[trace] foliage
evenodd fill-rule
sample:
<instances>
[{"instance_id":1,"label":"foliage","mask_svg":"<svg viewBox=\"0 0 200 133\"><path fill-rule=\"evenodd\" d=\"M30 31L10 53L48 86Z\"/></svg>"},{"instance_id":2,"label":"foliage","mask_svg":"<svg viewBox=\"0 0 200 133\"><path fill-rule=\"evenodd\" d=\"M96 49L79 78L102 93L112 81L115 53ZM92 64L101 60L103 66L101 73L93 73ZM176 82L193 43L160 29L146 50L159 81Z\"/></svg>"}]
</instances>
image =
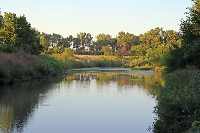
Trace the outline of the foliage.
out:
<instances>
[{"instance_id":1,"label":"foliage","mask_svg":"<svg viewBox=\"0 0 200 133\"><path fill-rule=\"evenodd\" d=\"M64 64L53 58L48 56L48 55L44 56L38 56L42 59L42 63L40 63L36 70L42 75L40 76L44 76L55 75L59 73L62 73L64 66Z\"/></svg>"},{"instance_id":2,"label":"foliage","mask_svg":"<svg viewBox=\"0 0 200 133\"><path fill-rule=\"evenodd\" d=\"M16 33L15 35L16 29L17 19L16 14L9 13L5 13L5 14L2 20L2 28L0 30L0 41L6 43L8 45L15 45L17 37Z\"/></svg>"},{"instance_id":3,"label":"foliage","mask_svg":"<svg viewBox=\"0 0 200 133\"><path fill-rule=\"evenodd\" d=\"M45 55L46 54L45 51L46 53L50 45L50 43L45 39L44 35L41 35L40 39L40 43L43 47L43 48L42 52L43 50Z\"/></svg>"},{"instance_id":4,"label":"foliage","mask_svg":"<svg viewBox=\"0 0 200 133\"><path fill-rule=\"evenodd\" d=\"M15 80L19 80L23 81L38 78L45 78L48 76L55 75L60 73L61 74L64 68L64 64L53 58L48 56L49 55L43 55L37 56L26 54L19 53L13 54L4 53L0 53L0 62L2 63L0 66L0 77L4 79L2 80L6 80L10 81L11 79Z\"/></svg>"},{"instance_id":5,"label":"foliage","mask_svg":"<svg viewBox=\"0 0 200 133\"><path fill-rule=\"evenodd\" d=\"M112 55L112 53L108 46L103 46L100 52L103 52L105 56L106 55Z\"/></svg>"},{"instance_id":6,"label":"foliage","mask_svg":"<svg viewBox=\"0 0 200 133\"><path fill-rule=\"evenodd\" d=\"M96 38L98 40L95 42L93 42L94 48L96 51L101 51L102 47L105 46L112 47L112 50L116 49L116 41L117 43L116 38L112 38L111 35L102 33L103 34L98 34Z\"/></svg>"},{"instance_id":7,"label":"foliage","mask_svg":"<svg viewBox=\"0 0 200 133\"><path fill-rule=\"evenodd\" d=\"M61 60L64 62L72 60L74 60L74 51L70 48L66 48L65 50L61 55Z\"/></svg>"},{"instance_id":8,"label":"foliage","mask_svg":"<svg viewBox=\"0 0 200 133\"><path fill-rule=\"evenodd\" d=\"M19 17L16 17L16 14L12 13L5 13L2 24L3 25L1 29L0 30L0 41L3 43L0 45L8 45L4 47L11 48L11 47L15 49L20 49L27 53L28 53L39 55L42 50L43 46L41 44L40 46L40 41L36 30L32 28L31 29L31 24L27 22L26 18L24 15ZM5 48L4 50L0 50L6 52L7 52ZM8 52L12 52L12 50L8 50ZM15 47L17 48L14 48Z\"/></svg>"},{"instance_id":9,"label":"foliage","mask_svg":"<svg viewBox=\"0 0 200 133\"><path fill-rule=\"evenodd\" d=\"M74 60L74 51L69 47L64 49L61 47L56 46L52 48L48 48L48 51L41 53L41 55L48 54L52 57L59 61L64 61L62 62L70 61Z\"/></svg>"},{"instance_id":10,"label":"foliage","mask_svg":"<svg viewBox=\"0 0 200 133\"><path fill-rule=\"evenodd\" d=\"M0 84L3 84L9 82L10 78L10 76L7 70L3 67L1 61L0 64Z\"/></svg>"},{"instance_id":11,"label":"foliage","mask_svg":"<svg viewBox=\"0 0 200 133\"><path fill-rule=\"evenodd\" d=\"M183 68L188 65L193 65L199 67L200 61L200 46L199 48L200 42L200 38L199 40L200 32L200 20L199 22L200 14L200 1L198 0L192 0L194 3L193 7L189 8L189 12L187 13L188 15L186 20L182 20L181 23L180 27L182 35L182 43L181 47L171 51L168 53L166 59L165 57L164 65L168 66L167 67L167 71L169 72L172 72L177 69L179 68Z\"/></svg>"},{"instance_id":12,"label":"foliage","mask_svg":"<svg viewBox=\"0 0 200 133\"><path fill-rule=\"evenodd\" d=\"M185 133L198 133L200 130L200 122L199 121L195 121L192 123L192 127Z\"/></svg>"},{"instance_id":13,"label":"foliage","mask_svg":"<svg viewBox=\"0 0 200 133\"><path fill-rule=\"evenodd\" d=\"M0 44L0 52L14 53L16 53L18 51L17 47L13 46L15 45L10 45Z\"/></svg>"},{"instance_id":14,"label":"foliage","mask_svg":"<svg viewBox=\"0 0 200 133\"><path fill-rule=\"evenodd\" d=\"M158 120L155 122L154 127L154 132L163 133L171 133L184 132L191 128L193 122L195 121L199 121L200 119L200 111L199 113L200 108L199 103L200 105L200 89L199 91L200 85L199 83L200 79L200 71L195 67L188 67L187 69L183 69L177 70L172 73L166 75L165 78L165 86L160 89L158 96L158 103L155 111L158 116Z\"/></svg>"},{"instance_id":15,"label":"foliage","mask_svg":"<svg viewBox=\"0 0 200 133\"><path fill-rule=\"evenodd\" d=\"M117 44L123 47L124 48L124 52L123 50L122 54L127 55L127 50L128 52L133 44L135 37L133 34L128 34L130 33L124 34L123 32L121 36L120 32L119 35L118 39Z\"/></svg>"},{"instance_id":16,"label":"foliage","mask_svg":"<svg viewBox=\"0 0 200 133\"><path fill-rule=\"evenodd\" d=\"M2 24L3 16L1 14L1 10L0 12L0 27L1 29L3 25Z\"/></svg>"},{"instance_id":17,"label":"foliage","mask_svg":"<svg viewBox=\"0 0 200 133\"><path fill-rule=\"evenodd\" d=\"M75 46L81 48L83 49L83 54L84 56L84 51L86 46L90 46L91 43L93 38L90 33L81 32L78 34L77 32L77 38L80 39L81 45L82 46Z\"/></svg>"}]
</instances>

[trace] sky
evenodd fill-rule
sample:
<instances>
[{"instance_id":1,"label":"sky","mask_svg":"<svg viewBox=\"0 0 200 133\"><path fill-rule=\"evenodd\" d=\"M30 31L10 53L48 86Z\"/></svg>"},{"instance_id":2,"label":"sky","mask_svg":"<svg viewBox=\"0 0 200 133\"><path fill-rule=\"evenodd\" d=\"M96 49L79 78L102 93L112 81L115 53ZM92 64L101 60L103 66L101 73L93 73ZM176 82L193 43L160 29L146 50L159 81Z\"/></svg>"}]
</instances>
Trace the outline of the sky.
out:
<instances>
[{"instance_id":1,"label":"sky","mask_svg":"<svg viewBox=\"0 0 200 133\"><path fill-rule=\"evenodd\" d=\"M170 30L179 31L181 20L183 18L184 20L187 15L183 13L188 12L187 7L192 7L193 2L192 4L191 0L100 0L102 1L96 0L0 0L0 6L1 14L4 15L4 12L9 12L14 13L18 16L25 15L28 22L32 24L30 25L38 30L38 31L43 32L50 34L56 33L62 35L63 37L67 37L70 35L77 36L77 33L84 32L92 34L93 38L102 33L111 35L112 37L116 37L120 31L131 33L135 35L143 34L157 27L163 28L163 30Z\"/></svg>"}]
</instances>

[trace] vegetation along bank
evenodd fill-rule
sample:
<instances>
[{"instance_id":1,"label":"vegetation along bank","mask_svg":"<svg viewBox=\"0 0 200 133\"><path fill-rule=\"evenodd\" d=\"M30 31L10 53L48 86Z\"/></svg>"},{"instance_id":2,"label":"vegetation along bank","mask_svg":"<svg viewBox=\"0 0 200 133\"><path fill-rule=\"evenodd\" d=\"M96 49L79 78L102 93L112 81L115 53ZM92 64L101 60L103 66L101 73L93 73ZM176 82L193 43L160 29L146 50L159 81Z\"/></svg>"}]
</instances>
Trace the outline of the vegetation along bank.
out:
<instances>
[{"instance_id":1,"label":"vegetation along bank","mask_svg":"<svg viewBox=\"0 0 200 133\"><path fill-rule=\"evenodd\" d=\"M65 38L61 35L55 33L49 34L39 32L28 23L24 15L18 17L13 13L5 13L4 16L0 14L0 80L1 84L6 84L14 82L41 78L61 74L67 69L71 68L94 67L129 67L137 70L140 69L150 70L151 69L157 72L165 73L165 85L159 89L157 98L158 102L154 112L157 114L158 118L153 124L152 130L156 133L166 133L197 132L200 128L199 124L200 122L200 99L199 80L200 74L200 37L200 0L191 0L195 3L189 10L188 15L186 20L182 20L180 26L180 32L169 30L164 31L163 29L158 27L138 36L131 33L120 31L117 37L113 38L107 34L100 34L96 36L96 41L93 41L92 34L83 32L79 33L78 32L76 37L70 36ZM88 55L83 58L79 58L73 55ZM97 58L89 58L89 55L97 55Z\"/></svg>"}]
</instances>

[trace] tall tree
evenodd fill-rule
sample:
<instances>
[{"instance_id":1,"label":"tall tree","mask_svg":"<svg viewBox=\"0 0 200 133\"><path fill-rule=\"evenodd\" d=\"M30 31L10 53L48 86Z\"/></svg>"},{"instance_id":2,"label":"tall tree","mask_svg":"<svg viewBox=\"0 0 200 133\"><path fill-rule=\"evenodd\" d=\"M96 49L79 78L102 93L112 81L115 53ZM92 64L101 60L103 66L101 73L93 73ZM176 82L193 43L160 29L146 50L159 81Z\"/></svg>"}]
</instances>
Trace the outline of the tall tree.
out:
<instances>
[{"instance_id":1,"label":"tall tree","mask_svg":"<svg viewBox=\"0 0 200 133\"><path fill-rule=\"evenodd\" d=\"M81 33L77 33L77 37L80 41L81 46L78 48L83 50L83 55L84 53L85 47L90 45L92 41L92 37L90 33L80 32Z\"/></svg>"},{"instance_id":2,"label":"tall tree","mask_svg":"<svg viewBox=\"0 0 200 133\"><path fill-rule=\"evenodd\" d=\"M19 49L20 47L22 51L27 52L33 54L39 54L42 50L43 46L41 45L40 44L39 32L37 31L33 28L31 28L31 24L27 22L26 18L24 15L17 18L15 13L5 13L4 17L3 18L3 26L0 30L0 39L4 44L5 45L11 45L16 47Z\"/></svg>"},{"instance_id":3,"label":"tall tree","mask_svg":"<svg viewBox=\"0 0 200 133\"><path fill-rule=\"evenodd\" d=\"M103 46L100 52L103 52L105 56L106 55L112 55L112 51L110 50L108 46Z\"/></svg>"},{"instance_id":4,"label":"tall tree","mask_svg":"<svg viewBox=\"0 0 200 133\"><path fill-rule=\"evenodd\" d=\"M0 12L0 28L2 28L3 24L2 25L3 20L3 16L1 14L1 9Z\"/></svg>"},{"instance_id":5,"label":"tall tree","mask_svg":"<svg viewBox=\"0 0 200 133\"><path fill-rule=\"evenodd\" d=\"M16 32L18 41L17 42L17 46L22 48L20 49L24 51L24 52L28 52L28 53L30 52L32 54L36 54L36 55L40 53L42 51L43 47L40 43L40 37L37 35L39 34L38 31L37 31L33 28L31 28L31 24L27 22L26 18L23 14L23 16L20 16L17 20L17 27Z\"/></svg>"},{"instance_id":6,"label":"tall tree","mask_svg":"<svg viewBox=\"0 0 200 133\"><path fill-rule=\"evenodd\" d=\"M15 34L17 27L17 19L16 14L12 13L5 13L3 18L2 21L3 21L2 24L2 28L0 30L0 40L6 44L9 45L14 45L14 46L16 45L17 35Z\"/></svg>"},{"instance_id":7,"label":"tall tree","mask_svg":"<svg viewBox=\"0 0 200 133\"><path fill-rule=\"evenodd\" d=\"M44 47L43 50L43 51L47 51L50 45L50 43L45 39L44 35L41 35L40 40L40 44Z\"/></svg>"},{"instance_id":8,"label":"tall tree","mask_svg":"<svg viewBox=\"0 0 200 133\"><path fill-rule=\"evenodd\" d=\"M200 0L192 0L194 3L194 5L190 8L189 9L188 15L186 20L182 20L181 25L181 31L183 35L182 41L182 45L181 49L185 52L184 53L183 59L184 59L186 64L194 65L200 67Z\"/></svg>"},{"instance_id":9,"label":"tall tree","mask_svg":"<svg viewBox=\"0 0 200 133\"><path fill-rule=\"evenodd\" d=\"M81 44L81 40L78 38L73 38L73 48L78 49L79 49L79 48Z\"/></svg>"},{"instance_id":10,"label":"tall tree","mask_svg":"<svg viewBox=\"0 0 200 133\"><path fill-rule=\"evenodd\" d=\"M118 46L123 47L121 48L121 52L123 55L127 55L129 50L131 50L131 45L132 47L135 37L135 35L127 33L125 35L125 32L121 31L123 32L119 32L118 34L118 38L117 42Z\"/></svg>"},{"instance_id":11,"label":"tall tree","mask_svg":"<svg viewBox=\"0 0 200 133\"><path fill-rule=\"evenodd\" d=\"M103 34L98 34L96 37L97 41L95 42L96 50L99 51L103 48L103 46L113 47L111 48L114 49L114 41L111 36L112 35L101 33Z\"/></svg>"},{"instance_id":12,"label":"tall tree","mask_svg":"<svg viewBox=\"0 0 200 133\"><path fill-rule=\"evenodd\" d=\"M88 47L91 45L93 37L91 37L93 36L89 33L86 34L85 42L85 46L89 46Z\"/></svg>"},{"instance_id":13,"label":"tall tree","mask_svg":"<svg viewBox=\"0 0 200 133\"><path fill-rule=\"evenodd\" d=\"M67 37L68 42L71 47L73 44L73 36L71 35L68 36L70 37Z\"/></svg>"}]
</instances>

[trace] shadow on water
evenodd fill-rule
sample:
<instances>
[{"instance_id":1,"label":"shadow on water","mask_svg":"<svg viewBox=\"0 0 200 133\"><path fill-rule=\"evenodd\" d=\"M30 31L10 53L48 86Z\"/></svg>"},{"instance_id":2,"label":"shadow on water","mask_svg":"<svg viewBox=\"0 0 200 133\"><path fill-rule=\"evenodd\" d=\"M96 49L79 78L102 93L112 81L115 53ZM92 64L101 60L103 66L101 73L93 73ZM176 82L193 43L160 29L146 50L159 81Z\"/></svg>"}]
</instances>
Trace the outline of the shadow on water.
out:
<instances>
[{"instance_id":1,"label":"shadow on water","mask_svg":"<svg viewBox=\"0 0 200 133\"><path fill-rule=\"evenodd\" d=\"M63 77L59 77L61 78L54 78L46 80L35 81L22 83L16 84L12 86L0 86L0 131L4 133L11 132L23 132L23 129L27 124L28 119L31 118L40 102L41 104L43 100L46 96L45 94L52 89L54 89L54 86L58 83L62 81Z\"/></svg>"}]
</instances>

